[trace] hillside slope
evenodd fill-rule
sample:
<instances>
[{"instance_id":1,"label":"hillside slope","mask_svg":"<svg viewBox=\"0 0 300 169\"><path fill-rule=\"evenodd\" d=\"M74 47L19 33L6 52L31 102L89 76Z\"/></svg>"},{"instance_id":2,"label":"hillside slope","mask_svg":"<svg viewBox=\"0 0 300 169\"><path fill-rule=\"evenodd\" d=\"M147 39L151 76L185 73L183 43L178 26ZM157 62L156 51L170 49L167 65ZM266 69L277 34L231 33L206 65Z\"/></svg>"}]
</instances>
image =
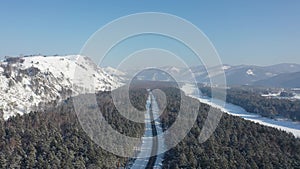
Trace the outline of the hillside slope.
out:
<instances>
[{"instance_id":1,"label":"hillside slope","mask_svg":"<svg viewBox=\"0 0 300 169\"><path fill-rule=\"evenodd\" d=\"M113 78L92 62L89 58L77 55L71 55L69 56L35 56L19 58L7 58L4 62L0 62L0 93L2 97L0 99L0 113L3 118L6 119L17 114L23 115L22 114L27 113L36 108L42 108L44 102L56 102L69 96L78 94L79 90L78 86L72 84L75 77L78 80L82 76L95 82L94 85L95 91L105 91L110 90L119 86L119 83ZM75 71L81 73L77 73L74 77Z\"/></svg>"}]
</instances>

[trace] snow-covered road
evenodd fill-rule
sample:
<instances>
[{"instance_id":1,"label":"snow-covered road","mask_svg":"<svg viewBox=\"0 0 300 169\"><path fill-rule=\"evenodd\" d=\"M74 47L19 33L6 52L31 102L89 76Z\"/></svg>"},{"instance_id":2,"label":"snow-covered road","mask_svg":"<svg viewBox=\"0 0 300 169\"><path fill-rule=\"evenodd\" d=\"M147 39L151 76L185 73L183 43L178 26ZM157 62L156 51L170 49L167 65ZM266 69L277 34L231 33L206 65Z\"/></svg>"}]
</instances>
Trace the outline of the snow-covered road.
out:
<instances>
[{"instance_id":1,"label":"snow-covered road","mask_svg":"<svg viewBox=\"0 0 300 169\"><path fill-rule=\"evenodd\" d=\"M158 135L162 134L163 131L160 125L159 112L158 104L157 103L155 98L151 92L149 92L149 95L146 104L146 108L147 110L145 116L145 130L144 135L142 138L142 144L140 148L140 152L139 153L133 164L132 164L130 168L133 169L141 169L146 168L150 159L151 154L156 153L157 152L153 152L154 146L153 131L153 130L151 122L154 118L155 129ZM156 156L153 168L162 168L163 154L161 154ZM156 151L159 152L160 149L164 149L164 140L159 138L162 138L160 137L156 137L158 138L157 143L157 147Z\"/></svg>"}]
</instances>

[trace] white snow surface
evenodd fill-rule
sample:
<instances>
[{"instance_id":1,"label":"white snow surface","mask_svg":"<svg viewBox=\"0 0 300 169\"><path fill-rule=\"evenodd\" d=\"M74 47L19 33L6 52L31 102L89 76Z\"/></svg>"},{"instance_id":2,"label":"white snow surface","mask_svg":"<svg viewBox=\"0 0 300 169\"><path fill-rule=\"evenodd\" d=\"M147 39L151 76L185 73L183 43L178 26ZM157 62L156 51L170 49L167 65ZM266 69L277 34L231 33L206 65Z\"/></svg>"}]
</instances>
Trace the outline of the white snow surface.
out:
<instances>
[{"instance_id":1,"label":"white snow surface","mask_svg":"<svg viewBox=\"0 0 300 169\"><path fill-rule=\"evenodd\" d=\"M268 72L264 74L267 76L272 77L278 75L270 72Z\"/></svg>"},{"instance_id":2,"label":"white snow surface","mask_svg":"<svg viewBox=\"0 0 300 169\"><path fill-rule=\"evenodd\" d=\"M248 69L246 73L249 75L250 75L254 76L255 75L251 69Z\"/></svg>"},{"instance_id":3,"label":"white snow surface","mask_svg":"<svg viewBox=\"0 0 300 169\"><path fill-rule=\"evenodd\" d=\"M282 92L277 92L279 93L271 93L265 94L261 94L261 96L266 97L276 97L280 96L280 93Z\"/></svg>"},{"instance_id":4,"label":"white snow surface","mask_svg":"<svg viewBox=\"0 0 300 169\"><path fill-rule=\"evenodd\" d=\"M124 72L114 68L108 66L108 67L103 68L104 70L105 71L111 75L121 76L125 76L127 74L125 73Z\"/></svg>"},{"instance_id":5,"label":"white snow surface","mask_svg":"<svg viewBox=\"0 0 300 169\"><path fill-rule=\"evenodd\" d=\"M201 98L197 97L200 102L208 104L213 107L218 108L222 111L231 115L242 117L244 119L267 126L279 129L288 132L292 133L295 137L299 137L300 139L300 124L299 122L295 122L288 120L285 119L277 120L265 117L263 117L260 115L254 113L250 113L243 109L242 107L228 103L225 103L225 107L219 106L221 105L223 101L217 100L212 101L210 98Z\"/></svg>"},{"instance_id":6,"label":"white snow surface","mask_svg":"<svg viewBox=\"0 0 300 169\"><path fill-rule=\"evenodd\" d=\"M179 73L181 70L182 69L172 66L169 70L170 72L175 73Z\"/></svg>"},{"instance_id":7,"label":"white snow surface","mask_svg":"<svg viewBox=\"0 0 300 169\"><path fill-rule=\"evenodd\" d=\"M296 99L299 99L300 101L300 94L294 94L296 95L292 98Z\"/></svg>"},{"instance_id":8,"label":"white snow surface","mask_svg":"<svg viewBox=\"0 0 300 169\"><path fill-rule=\"evenodd\" d=\"M154 119L156 125L155 125L157 133L158 143L158 148L157 152L159 153L164 151L165 149L164 137L159 136L163 134L163 130L161 126L161 122L159 116L160 116L159 111L158 105L154 96L151 91L149 94L146 105L147 111L145 115L145 130L144 135L142 138L142 143L139 149L141 149L140 150L133 164L130 165L130 169L141 169L146 168L150 158L148 158L154 154L152 154L153 142L153 136L151 122L150 113L151 109L150 106L152 106L153 119ZM164 159L164 153L162 153L157 155L153 168L157 169L161 169L162 167L162 163Z\"/></svg>"},{"instance_id":9,"label":"white snow surface","mask_svg":"<svg viewBox=\"0 0 300 169\"><path fill-rule=\"evenodd\" d=\"M85 81L95 82L92 85L95 91L100 91L111 90L120 86L119 82L109 75L96 65L87 57L76 55L70 55L66 56L34 56L19 58L23 61L9 62L5 61L0 63L0 91L1 95L0 102L0 113L6 121L10 117L18 114L23 115L24 113L28 113L35 108L40 107L39 104L49 102L54 100L59 101L72 95L76 95L80 93L82 89L79 88L78 83L73 83L75 78L78 82L83 76Z\"/></svg>"},{"instance_id":10,"label":"white snow surface","mask_svg":"<svg viewBox=\"0 0 300 169\"><path fill-rule=\"evenodd\" d=\"M223 65L222 69L225 70L232 68L230 67L232 66Z\"/></svg>"},{"instance_id":11,"label":"white snow surface","mask_svg":"<svg viewBox=\"0 0 300 169\"><path fill-rule=\"evenodd\" d=\"M189 84L185 84L182 89L186 94L197 99L201 102L209 105L215 108L217 108L226 113L230 115L242 117L243 119L247 120L267 126L279 129L288 132L292 133L294 136L300 138L300 122L294 122L289 120L283 119L273 119L265 117L263 117L260 115L253 113L247 112L246 110L239 106L228 103L223 103L225 102L220 100L214 99L212 102L212 99L207 97L200 97L199 95L195 95L196 92L192 90L197 90L193 85ZM224 105L225 104L224 108L222 105Z\"/></svg>"}]
</instances>

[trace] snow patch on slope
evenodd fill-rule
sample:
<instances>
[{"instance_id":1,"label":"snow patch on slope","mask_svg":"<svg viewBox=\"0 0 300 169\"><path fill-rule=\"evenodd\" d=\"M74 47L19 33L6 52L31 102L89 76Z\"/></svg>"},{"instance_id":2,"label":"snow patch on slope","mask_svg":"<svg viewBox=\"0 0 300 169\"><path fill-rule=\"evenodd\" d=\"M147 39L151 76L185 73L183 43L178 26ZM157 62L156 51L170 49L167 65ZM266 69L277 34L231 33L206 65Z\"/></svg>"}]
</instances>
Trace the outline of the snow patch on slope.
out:
<instances>
[{"instance_id":1,"label":"snow patch on slope","mask_svg":"<svg viewBox=\"0 0 300 169\"><path fill-rule=\"evenodd\" d=\"M225 70L227 70L231 68L231 66L223 65L222 69Z\"/></svg>"},{"instance_id":2,"label":"snow patch on slope","mask_svg":"<svg viewBox=\"0 0 300 169\"><path fill-rule=\"evenodd\" d=\"M170 72L174 73L178 73L182 70L176 67L172 66L169 70Z\"/></svg>"},{"instance_id":3,"label":"snow patch on slope","mask_svg":"<svg viewBox=\"0 0 300 169\"><path fill-rule=\"evenodd\" d=\"M266 72L265 75L271 77L278 75L270 72Z\"/></svg>"},{"instance_id":4,"label":"snow patch on slope","mask_svg":"<svg viewBox=\"0 0 300 169\"><path fill-rule=\"evenodd\" d=\"M52 102L57 102L70 96L80 94L82 89L75 83L73 83L75 78L77 80L84 79L94 83L92 85L96 91L100 91L111 90L120 86L120 83L92 62L89 58L77 55L73 55L69 56L36 56L20 58L16 58L0 63L0 93L2 97L0 99L0 115L6 120L10 117L18 114L22 115L38 108L41 109L41 103Z\"/></svg>"},{"instance_id":5,"label":"snow patch on slope","mask_svg":"<svg viewBox=\"0 0 300 169\"><path fill-rule=\"evenodd\" d=\"M105 71L111 75L121 76L125 76L127 74L123 72L114 68L110 67L106 67L102 69L104 69L104 71Z\"/></svg>"},{"instance_id":6,"label":"snow patch on slope","mask_svg":"<svg viewBox=\"0 0 300 169\"><path fill-rule=\"evenodd\" d=\"M249 75L250 75L254 76L255 75L251 69L248 69L246 73Z\"/></svg>"}]
</instances>

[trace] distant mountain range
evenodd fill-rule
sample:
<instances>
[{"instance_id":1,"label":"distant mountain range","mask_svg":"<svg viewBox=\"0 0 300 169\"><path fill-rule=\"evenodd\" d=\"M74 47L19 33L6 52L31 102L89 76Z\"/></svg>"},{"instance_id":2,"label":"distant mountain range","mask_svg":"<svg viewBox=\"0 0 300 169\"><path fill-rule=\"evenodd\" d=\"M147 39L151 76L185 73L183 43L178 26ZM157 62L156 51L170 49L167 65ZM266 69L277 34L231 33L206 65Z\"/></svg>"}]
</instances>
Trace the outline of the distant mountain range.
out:
<instances>
[{"instance_id":1,"label":"distant mountain range","mask_svg":"<svg viewBox=\"0 0 300 169\"><path fill-rule=\"evenodd\" d=\"M224 71L226 79L227 85L232 86L248 85L259 86L273 87L292 88L300 87L300 64L288 63L282 63L284 64L279 64L268 66L242 65L234 66L226 64L218 66L207 68L211 73L211 78L219 78L222 74L222 70ZM210 83L210 79L208 75L207 70L204 66L199 66L191 67L190 69L171 66L169 67L162 67L158 69L164 71L180 82L190 82L196 80L197 82L202 83ZM170 81L172 78L165 76L161 73L156 72L153 70L151 70L141 76L140 79L147 80L153 80ZM119 69L117 76L121 76L125 79L129 77L127 75L134 71L130 70L127 70L120 74Z\"/></svg>"},{"instance_id":2,"label":"distant mountain range","mask_svg":"<svg viewBox=\"0 0 300 169\"><path fill-rule=\"evenodd\" d=\"M256 66L248 65L232 66L229 68L224 70L225 72L227 83L229 85L255 85L271 87L300 87L299 85L294 82L298 80L296 78L292 81L286 81L286 79L281 78L283 74L288 74L293 73L300 72L300 65L298 64L276 64L278 65L266 66ZM268 81L273 81L271 80L276 77L277 81L278 84L274 83L268 83ZM263 81L267 83L259 83L259 81ZM285 81L287 82L282 83L281 81Z\"/></svg>"},{"instance_id":3,"label":"distant mountain range","mask_svg":"<svg viewBox=\"0 0 300 169\"><path fill-rule=\"evenodd\" d=\"M280 74L276 76L266 79L254 82L254 85L261 86L270 86L275 87L292 88L299 88L300 86L300 72L296 72L292 73L286 73Z\"/></svg>"}]
</instances>

